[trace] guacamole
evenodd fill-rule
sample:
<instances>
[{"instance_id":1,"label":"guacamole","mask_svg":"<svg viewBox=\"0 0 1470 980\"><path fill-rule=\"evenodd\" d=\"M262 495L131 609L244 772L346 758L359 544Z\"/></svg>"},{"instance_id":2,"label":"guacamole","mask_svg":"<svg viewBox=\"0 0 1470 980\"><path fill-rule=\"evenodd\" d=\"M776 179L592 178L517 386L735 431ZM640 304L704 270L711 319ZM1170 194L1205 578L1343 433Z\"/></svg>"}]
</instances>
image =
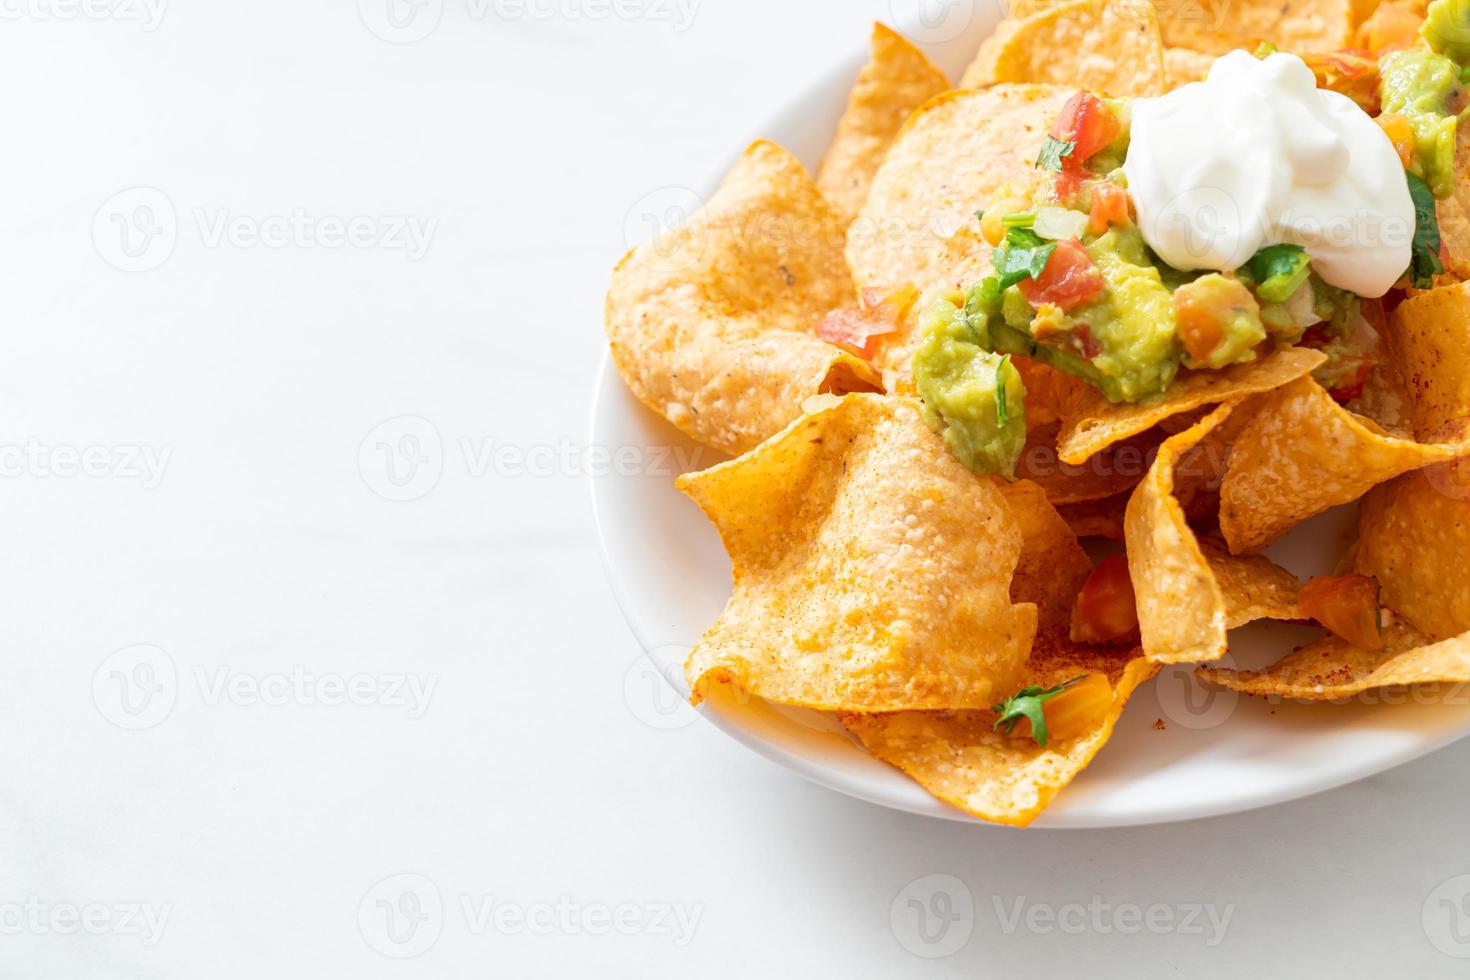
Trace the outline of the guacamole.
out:
<instances>
[{"instance_id":1,"label":"guacamole","mask_svg":"<svg viewBox=\"0 0 1470 980\"><path fill-rule=\"evenodd\" d=\"M1016 463L1026 443L1025 387L1009 356L989 352L970 328L970 318L953 300L940 299L920 315L918 326L922 340L914 356L914 380L924 403L924 418L936 431L940 431L950 451L970 469L982 475L997 474L1014 479Z\"/></svg>"},{"instance_id":2,"label":"guacamole","mask_svg":"<svg viewBox=\"0 0 1470 980\"><path fill-rule=\"evenodd\" d=\"M1448 56L1420 50L1390 52L1380 62L1382 111L1384 115L1399 115L1408 121L1414 135L1414 150L1411 171L1424 180L1436 198L1444 199L1452 193L1454 186L1453 164L1455 152L1458 103L1463 99L1459 65ZM1431 10L1448 0L1437 0Z\"/></svg>"},{"instance_id":3,"label":"guacamole","mask_svg":"<svg viewBox=\"0 0 1470 980\"><path fill-rule=\"evenodd\" d=\"M1470 61L1470 4L1463 0L1436 0L1428 5L1421 34L1432 49L1463 65Z\"/></svg>"}]
</instances>

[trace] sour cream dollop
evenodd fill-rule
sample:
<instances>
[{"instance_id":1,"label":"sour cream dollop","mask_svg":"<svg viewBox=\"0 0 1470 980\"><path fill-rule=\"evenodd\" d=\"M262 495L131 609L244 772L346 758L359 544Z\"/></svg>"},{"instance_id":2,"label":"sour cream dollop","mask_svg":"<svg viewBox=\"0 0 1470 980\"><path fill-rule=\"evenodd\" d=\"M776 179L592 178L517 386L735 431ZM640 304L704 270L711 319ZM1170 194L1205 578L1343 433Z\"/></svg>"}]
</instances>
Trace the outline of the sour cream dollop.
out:
<instances>
[{"instance_id":1,"label":"sour cream dollop","mask_svg":"<svg viewBox=\"0 0 1470 980\"><path fill-rule=\"evenodd\" d=\"M1182 270L1235 270L1264 246L1283 242L1303 245L1315 270L1327 283L1369 298L1383 295L1409 266L1415 217L1402 165L1386 133L1351 100L1339 93L1317 89L1312 71L1297 56L1277 53L1262 60L1238 49L1216 60L1205 81L1189 84L1158 98L1137 100L1133 105L1130 147L1123 167L1145 241L1168 264Z\"/></svg>"}]
</instances>

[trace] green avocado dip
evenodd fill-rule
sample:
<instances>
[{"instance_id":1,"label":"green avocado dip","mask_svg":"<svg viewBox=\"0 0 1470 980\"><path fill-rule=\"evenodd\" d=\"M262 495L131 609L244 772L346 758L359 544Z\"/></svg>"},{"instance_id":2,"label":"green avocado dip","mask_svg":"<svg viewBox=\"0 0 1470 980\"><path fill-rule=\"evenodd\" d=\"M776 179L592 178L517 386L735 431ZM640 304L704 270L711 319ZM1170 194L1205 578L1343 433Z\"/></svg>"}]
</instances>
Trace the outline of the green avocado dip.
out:
<instances>
[{"instance_id":1,"label":"green avocado dip","mask_svg":"<svg viewBox=\"0 0 1470 980\"><path fill-rule=\"evenodd\" d=\"M958 296L939 300L920 314L919 328L923 339L914 356L914 380L924 404L924 416L932 428L941 432L949 450L970 469L982 475L997 474L1014 479L1016 463L1026 442L1025 387L1009 356L990 352L972 331L966 312L957 305Z\"/></svg>"},{"instance_id":2,"label":"green avocado dip","mask_svg":"<svg viewBox=\"0 0 1470 980\"><path fill-rule=\"evenodd\" d=\"M1447 57L1460 64L1470 63L1470 3L1465 0L1434 0L1427 8L1421 34L1432 50Z\"/></svg>"},{"instance_id":3,"label":"green avocado dip","mask_svg":"<svg viewBox=\"0 0 1470 980\"><path fill-rule=\"evenodd\" d=\"M1384 117L1403 116L1413 132L1413 161L1411 172L1423 180L1437 199L1445 199L1455 189L1453 168L1456 142L1457 114L1464 98L1459 65L1448 56L1421 50L1409 50L1389 53L1380 62L1382 113ZM1437 0L1430 11L1448 0Z\"/></svg>"}]
</instances>

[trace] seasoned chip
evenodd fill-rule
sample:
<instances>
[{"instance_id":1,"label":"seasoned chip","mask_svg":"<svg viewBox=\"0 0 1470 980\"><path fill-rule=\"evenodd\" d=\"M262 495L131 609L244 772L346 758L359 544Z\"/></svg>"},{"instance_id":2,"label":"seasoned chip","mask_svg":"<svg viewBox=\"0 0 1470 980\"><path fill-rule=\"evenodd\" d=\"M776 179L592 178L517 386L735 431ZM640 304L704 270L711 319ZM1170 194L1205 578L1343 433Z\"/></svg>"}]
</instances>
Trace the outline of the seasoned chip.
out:
<instances>
[{"instance_id":1,"label":"seasoned chip","mask_svg":"<svg viewBox=\"0 0 1470 980\"><path fill-rule=\"evenodd\" d=\"M1235 441L1221 490L1220 525L1233 553L1257 551L1299 523L1334 506L1356 500L1375 485L1424 466L1470 453L1470 440L1457 438L1443 443L1421 443L1388 434L1374 422L1339 405L1314 380L1306 377L1263 397L1255 415Z\"/></svg>"},{"instance_id":2,"label":"seasoned chip","mask_svg":"<svg viewBox=\"0 0 1470 980\"><path fill-rule=\"evenodd\" d=\"M1028 664L1027 683L1049 688L1090 672L1105 675L1112 689L1111 701L1084 732L1071 738L1051 740L1044 748L1030 738L1002 734L993 728L997 717L993 711L921 712L840 716L843 723L876 757L900 769L941 800L984 820L1015 826L1027 826L1086 767L1108 739L1131 694L1159 670L1136 651L1112 651L1060 641L1039 642Z\"/></svg>"},{"instance_id":3,"label":"seasoned chip","mask_svg":"<svg viewBox=\"0 0 1470 980\"><path fill-rule=\"evenodd\" d=\"M1031 603L1038 607L1039 630L1051 633L1064 632L1070 619L1071 608L1080 588L1092 569L1092 562L1072 531L1053 506L1040 486L1030 481L1022 480L1001 486L1014 521L1022 536L1022 551L1011 584L1011 598L1014 603Z\"/></svg>"},{"instance_id":4,"label":"seasoned chip","mask_svg":"<svg viewBox=\"0 0 1470 980\"><path fill-rule=\"evenodd\" d=\"M955 91L936 98L917 111L899 133L876 175L863 209L848 231L846 253L857 287L887 291L910 282L922 293L916 309L924 309L941 295L965 288L988 272L991 248L981 236L975 213L1001 194L1028 196L1047 178L1035 165L1038 150L1072 89L1055 86L1006 84L979 91ZM910 365L916 341L912 316L905 330L884 346L878 359L886 377L901 391L913 391Z\"/></svg>"},{"instance_id":5,"label":"seasoned chip","mask_svg":"<svg viewBox=\"0 0 1470 980\"><path fill-rule=\"evenodd\" d=\"M1187 0L1183 2L1160 2L1158 18L1165 44L1217 55L1239 48L1252 51L1260 41L1272 42L1283 50L1334 50L1351 47L1356 24L1354 0Z\"/></svg>"},{"instance_id":6,"label":"seasoned chip","mask_svg":"<svg viewBox=\"0 0 1470 980\"><path fill-rule=\"evenodd\" d=\"M1185 48L1169 47L1164 50L1165 87L1170 90L1189 83L1204 80L1213 64L1214 56Z\"/></svg>"},{"instance_id":7,"label":"seasoned chip","mask_svg":"<svg viewBox=\"0 0 1470 980\"><path fill-rule=\"evenodd\" d=\"M1163 442L1148 476L1130 498L1124 522L1130 573L1136 597L1143 649L1150 660L1166 663L1215 661L1226 652L1226 631L1259 618L1297 619L1296 598L1299 587L1294 575L1263 558L1248 560L1233 557L1218 543L1199 541L1187 524L1184 510L1174 493L1175 469L1180 459L1228 419L1238 400L1224 404L1192 428Z\"/></svg>"},{"instance_id":8,"label":"seasoned chip","mask_svg":"<svg viewBox=\"0 0 1470 980\"><path fill-rule=\"evenodd\" d=\"M1124 526L1125 512L1132 490L1111 497L1075 504L1060 504L1057 508L1059 514L1078 538L1092 537L1120 541L1124 538Z\"/></svg>"},{"instance_id":9,"label":"seasoned chip","mask_svg":"<svg viewBox=\"0 0 1470 980\"><path fill-rule=\"evenodd\" d=\"M1430 642L1404 623L1386 628L1387 645L1379 651L1359 649L1332 635L1293 652L1271 667L1258 671L1237 671L1221 668L1200 668L1195 672L1205 680L1234 690L1257 695L1274 695L1311 701L1342 699L1373 688L1470 681L1470 634L1463 634L1438 642Z\"/></svg>"},{"instance_id":10,"label":"seasoned chip","mask_svg":"<svg viewBox=\"0 0 1470 980\"><path fill-rule=\"evenodd\" d=\"M863 69L849 97L848 105L818 172L817 185L836 211L848 222L856 216L867 196L869 186L892 140L913 111L933 97L951 88L947 79L910 41L882 24L874 24L871 40L871 60Z\"/></svg>"},{"instance_id":11,"label":"seasoned chip","mask_svg":"<svg viewBox=\"0 0 1470 980\"><path fill-rule=\"evenodd\" d=\"M1157 428L1110 446L1079 464L1065 463L1059 459L1056 448L1058 425L1053 424L1032 429L1017 464L1017 476L1035 481L1044 489L1049 500L1056 505L1081 503L1110 497L1127 491L1138 484L1147 470L1153 453L1164 436ZM1032 406L1028 390L1027 410Z\"/></svg>"},{"instance_id":12,"label":"seasoned chip","mask_svg":"<svg viewBox=\"0 0 1470 980\"><path fill-rule=\"evenodd\" d=\"M820 391L876 390L880 381L867 363L812 335L811 328L825 312L850 300L853 287L842 256L842 222L828 206L801 165L784 150L768 142L756 142L746 151L707 206L681 227L625 255L615 271L606 302L606 327L614 362L636 397L696 440L732 454L749 450L799 415L801 400Z\"/></svg>"},{"instance_id":13,"label":"seasoned chip","mask_svg":"<svg viewBox=\"0 0 1470 980\"><path fill-rule=\"evenodd\" d=\"M1145 0L1074 0L1029 15L987 39L962 79L962 88L977 88L1001 82L1023 82L1068 85L1100 94L1120 96L1151 96L1161 94L1165 88L1164 51L1153 6Z\"/></svg>"},{"instance_id":14,"label":"seasoned chip","mask_svg":"<svg viewBox=\"0 0 1470 980\"><path fill-rule=\"evenodd\" d=\"M732 559L734 592L722 615L691 652L685 670L696 701L711 682L725 682L770 701L830 710L880 711L984 707L994 702L1019 681L1035 631L1037 609L1031 604L1012 605L1010 587L1024 539L998 484L965 469L923 421L918 406L905 399L855 394L798 420L754 452L678 481L715 524Z\"/></svg>"},{"instance_id":15,"label":"seasoned chip","mask_svg":"<svg viewBox=\"0 0 1470 980\"><path fill-rule=\"evenodd\" d=\"M1353 570L1378 579L1383 602L1431 637L1447 637L1470 631L1470 459L1411 473L1370 491L1363 500L1359 518L1359 539L1353 554Z\"/></svg>"},{"instance_id":16,"label":"seasoned chip","mask_svg":"<svg viewBox=\"0 0 1470 980\"><path fill-rule=\"evenodd\" d=\"M1067 417L1059 439L1059 456L1068 463L1080 463L1110 445L1147 430L1170 417L1242 395L1268 391L1308 374L1327 359L1321 352L1302 348L1283 348L1251 363L1232 366L1220 371L1202 371L1183 374L1164 392L1132 404L1112 404L1095 390Z\"/></svg>"}]
</instances>

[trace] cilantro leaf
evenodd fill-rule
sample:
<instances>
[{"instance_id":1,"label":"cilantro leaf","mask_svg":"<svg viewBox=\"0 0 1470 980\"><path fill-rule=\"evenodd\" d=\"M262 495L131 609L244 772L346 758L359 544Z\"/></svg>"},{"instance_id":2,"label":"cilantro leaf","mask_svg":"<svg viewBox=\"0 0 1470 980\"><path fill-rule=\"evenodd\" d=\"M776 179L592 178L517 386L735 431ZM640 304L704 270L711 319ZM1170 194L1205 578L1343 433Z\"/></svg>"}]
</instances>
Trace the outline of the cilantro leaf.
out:
<instances>
[{"instance_id":1,"label":"cilantro leaf","mask_svg":"<svg viewBox=\"0 0 1470 980\"><path fill-rule=\"evenodd\" d=\"M1405 172L1415 212L1415 228L1412 240L1411 262L1408 272L1413 287L1426 289L1433 287L1433 277L1443 272L1444 268L1439 256L1441 239L1434 196L1427 184L1414 173Z\"/></svg>"},{"instance_id":2,"label":"cilantro leaf","mask_svg":"<svg viewBox=\"0 0 1470 980\"><path fill-rule=\"evenodd\" d=\"M1283 303L1306 281L1310 273L1309 258L1303 246L1283 243L1265 247L1258 251L1246 264L1247 271L1256 284L1256 293L1264 302Z\"/></svg>"},{"instance_id":3,"label":"cilantro leaf","mask_svg":"<svg viewBox=\"0 0 1470 980\"><path fill-rule=\"evenodd\" d=\"M1037 744L1044 748L1049 739L1043 708L1045 702L1065 691L1088 675L1082 674L1050 689L1044 689L1039 686L1028 686L1009 697L1001 704L991 707L999 716L992 727L1008 736L1023 717L1030 721L1032 737Z\"/></svg>"},{"instance_id":4,"label":"cilantro leaf","mask_svg":"<svg viewBox=\"0 0 1470 980\"><path fill-rule=\"evenodd\" d=\"M992 262L1002 290L1028 278L1038 278L1057 246L1056 242L1045 241L1032 230L1024 228L1010 228L1001 246L996 249L992 257Z\"/></svg>"},{"instance_id":5,"label":"cilantro leaf","mask_svg":"<svg viewBox=\"0 0 1470 980\"><path fill-rule=\"evenodd\" d=\"M1062 160L1071 156L1076 146L1076 140L1064 141L1058 140L1048 135L1043 144L1038 158L1035 165L1039 168L1049 171L1059 171L1062 167Z\"/></svg>"},{"instance_id":6,"label":"cilantro leaf","mask_svg":"<svg viewBox=\"0 0 1470 980\"><path fill-rule=\"evenodd\" d=\"M996 368L996 392L995 396L997 420L998 425L1002 427L1007 426L1009 419L1006 385L1006 372L1011 364L1011 354L1004 354Z\"/></svg>"}]
</instances>

